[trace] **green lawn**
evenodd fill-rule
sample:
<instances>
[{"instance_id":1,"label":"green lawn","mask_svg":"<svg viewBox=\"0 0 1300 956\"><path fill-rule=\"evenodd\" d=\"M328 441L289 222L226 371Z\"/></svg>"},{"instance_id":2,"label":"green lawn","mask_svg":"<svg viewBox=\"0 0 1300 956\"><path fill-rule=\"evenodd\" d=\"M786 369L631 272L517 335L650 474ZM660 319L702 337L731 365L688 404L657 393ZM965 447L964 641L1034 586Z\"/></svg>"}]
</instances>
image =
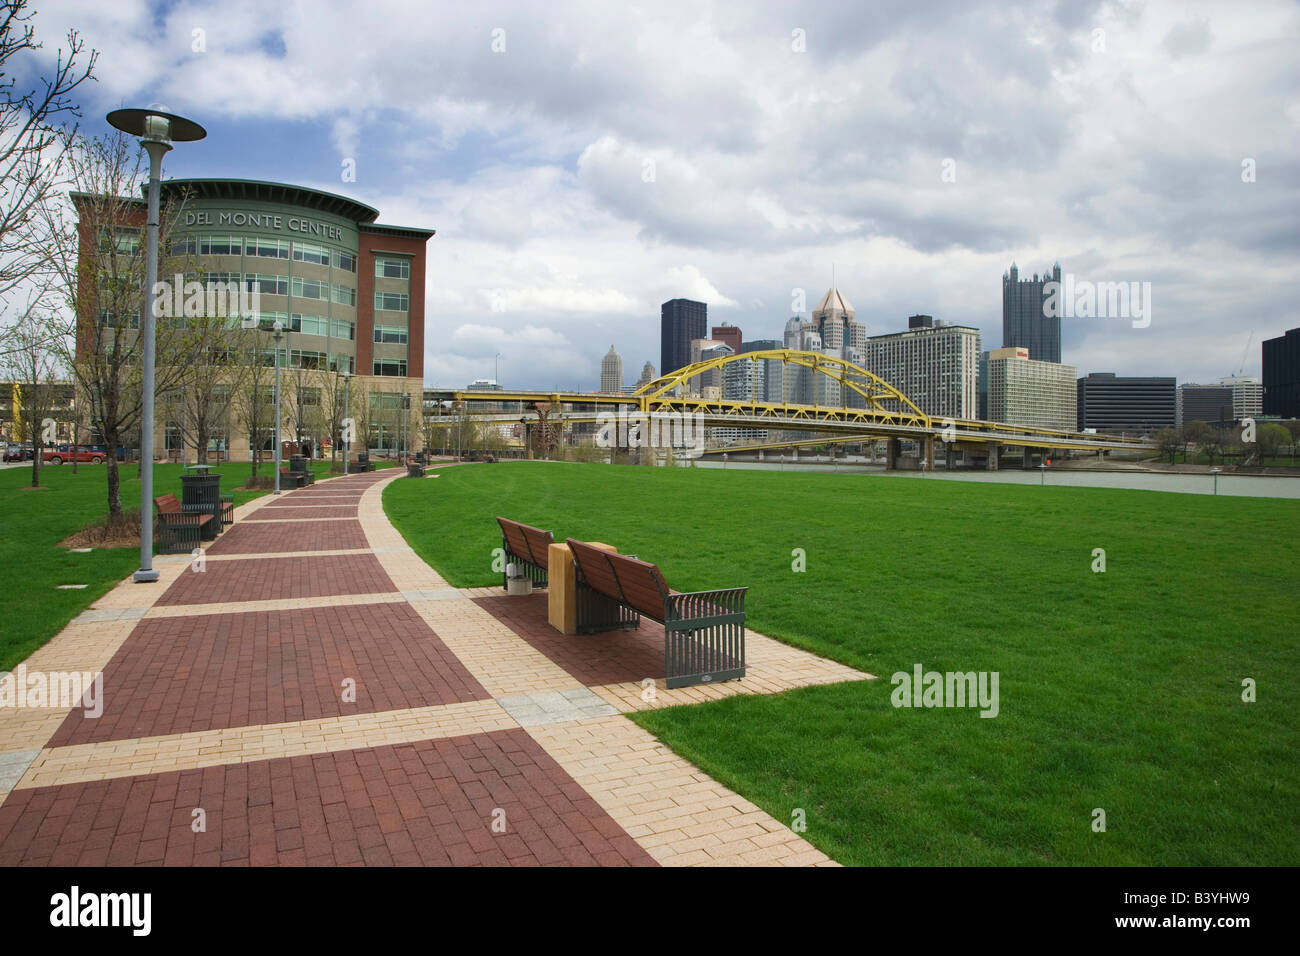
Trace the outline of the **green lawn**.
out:
<instances>
[{"instance_id":1,"label":"green lawn","mask_svg":"<svg viewBox=\"0 0 1300 956\"><path fill-rule=\"evenodd\" d=\"M750 627L878 675L878 680L647 712L634 718L680 753L781 820L804 809L809 840L841 862L855 864L1292 865L1300 860L1300 660L1295 621L1300 501L795 473L512 462L443 469L437 479L392 483L384 494L386 510L414 548L455 586L495 585L491 551L501 543L494 516L501 514L566 535L603 540L657 563L680 590L747 584ZM919 663L928 671L998 671L1000 715L983 720L974 709L894 709L890 677ZM1257 703L1241 701L1243 678L1257 681ZM1106 573L1092 573L1094 548L1105 548ZM1092 832L1094 808L1106 812L1106 833ZM796 547L806 552L807 572L790 569Z\"/></svg>"},{"instance_id":2,"label":"green lawn","mask_svg":"<svg viewBox=\"0 0 1300 956\"><path fill-rule=\"evenodd\" d=\"M25 490L31 485L31 467L0 469L0 570L9 586L9 599L0 620L0 671L8 670L45 643L88 606L139 566L139 547L73 553L57 543L107 515L107 479L104 465L80 464L75 475L70 464L41 468L41 490ZM222 492L233 492L236 506L268 492L240 490L237 486L247 481L252 466L245 462L220 464ZM181 464L155 465L154 495L180 494ZM137 465L121 467L123 507L138 514L140 489ZM329 461L311 463L318 478L328 477ZM59 584L88 584L84 590L58 590ZM262 474L270 475L270 465L262 465Z\"/></svg>"}]
</instances>

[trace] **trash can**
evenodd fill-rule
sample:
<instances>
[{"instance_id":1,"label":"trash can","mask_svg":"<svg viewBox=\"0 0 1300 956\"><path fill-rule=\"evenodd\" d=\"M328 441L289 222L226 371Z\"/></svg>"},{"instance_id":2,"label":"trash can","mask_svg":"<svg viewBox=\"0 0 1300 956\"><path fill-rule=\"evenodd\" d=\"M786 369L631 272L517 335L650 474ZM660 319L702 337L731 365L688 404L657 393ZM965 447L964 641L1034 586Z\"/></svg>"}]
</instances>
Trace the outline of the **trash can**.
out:
<instances>
[{"instance_id":1,"label":"trash can","mask_svg":"<svg viewBox=\"0 0 1300 956\"><path fill-rule=\"evenodd\" d=\"M212 515L212 520L204 524L203 539L208 540L214 539L222 527L222 503L220 499L220 474L210 473L207 464L187 468L194 473L181 475L182 493L182 512Z\"/></svg>"},{"instance_id":2,"label":"trash can","mask_svg":"<svg viewBox=\"0 0 1300 956\"><path fill-rule=\"evenodd\" d=\"M310 483L312 476L308 473L307 460L303 455L293 455L289 461L289 471L291 475L295 475L302 476L298 484L304 486Z\"/></svg>"}]
</instances>

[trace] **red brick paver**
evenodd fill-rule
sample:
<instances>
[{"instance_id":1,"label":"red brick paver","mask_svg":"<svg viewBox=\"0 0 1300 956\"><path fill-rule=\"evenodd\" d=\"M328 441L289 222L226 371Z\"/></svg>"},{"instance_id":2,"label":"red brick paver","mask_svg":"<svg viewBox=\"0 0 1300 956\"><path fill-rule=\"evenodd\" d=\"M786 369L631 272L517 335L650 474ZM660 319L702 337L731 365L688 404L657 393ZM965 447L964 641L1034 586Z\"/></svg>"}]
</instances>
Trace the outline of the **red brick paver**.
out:
<instances>
[{"instance_id":1,"label":"red brick paver","mask_svg":"<svg viewBox=\"0 0 1300 956\"><path fill-rule=\"evenodd\" d=\"M324 555L208 563L202 572L192 571L182 574L155 603L160 606L171 606L287 599L341 595L391 593L396 588L374 555ZM314 528L319 525L303 525Z\"/></svg>"},{"instance_id":2,"label":"red brick paver","mask_svg":"<svg viewBox=\"0 0 1300 956\"><path fill-rule=\"evenodd\" d=\"M355 549L366 549L367 542L359 521L336 521L312 523L260 522L239 522L224 532L207 552L214 555ZM279 517L277 513L268 517Z\"/></svg>"},{"instance_id":3,"label":"red brick paver","mask_svg":"<svg viewBox=\"0 0 1300 956\"><path fill-rule=\"evenodd\" d=\"M653 859L523 730L514 730L406 744L14 791L0 808L0 866L29 865L108 866L151 865L655 865ZM202 810L204 832L195 832L196 809Z\"/></svg>"},{"instance_id":4,"label":"red brick paver","mask_svg":"<svg viewBox=\"0 0 1300 956\"><path fill-rule=\"evenodd\" d=\"M84 709L73 710L53 737L50 745L57 746L331 717L487 699L489 694L407 603L393 603L298 610L145 619L104 669L104 712L97 718L86 717ZM355 702L343 702L343 680L355 681Z\"/></svg>"}]
</instances>

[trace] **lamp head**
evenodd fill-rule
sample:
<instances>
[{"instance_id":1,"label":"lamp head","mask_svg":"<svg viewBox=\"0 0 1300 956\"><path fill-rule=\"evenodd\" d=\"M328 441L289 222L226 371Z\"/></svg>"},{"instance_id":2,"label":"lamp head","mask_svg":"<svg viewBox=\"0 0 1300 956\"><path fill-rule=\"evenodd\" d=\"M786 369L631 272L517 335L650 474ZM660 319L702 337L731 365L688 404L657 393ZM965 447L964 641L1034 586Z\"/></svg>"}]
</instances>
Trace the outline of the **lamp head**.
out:
<instances>
[{"instance_id":1,"label":"lamp head","mask_svg":"<svg viewBox=\"0 0 1300 956\"><path fill-rule=\"evenodd\" d=\"M196 141L206 137L206 130L198 124L177 115L154 109L118 109L108 113L107 119L110 124L119 130L138 137L144 141L164 143Z\"/></svg>"}]
</instances>

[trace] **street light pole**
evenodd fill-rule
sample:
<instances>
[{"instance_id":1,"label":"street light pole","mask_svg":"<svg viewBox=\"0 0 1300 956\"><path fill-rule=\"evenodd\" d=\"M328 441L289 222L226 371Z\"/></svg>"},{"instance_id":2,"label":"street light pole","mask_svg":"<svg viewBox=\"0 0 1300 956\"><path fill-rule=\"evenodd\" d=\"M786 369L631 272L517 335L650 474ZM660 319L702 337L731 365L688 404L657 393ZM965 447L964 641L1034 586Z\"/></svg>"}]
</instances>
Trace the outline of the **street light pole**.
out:
<instances>
[{"instance_id":1,"label":"street light pole","mask_svg":"<svg viewBox=\"0 0 1300 956\"><path fill-rule=\"evenodd\" d=\"M273 337L275 345L274 415L274 494L278 496L281 492L280 480L281 446L280 349L281 341L284 335L283 324L277 319L273 326Z\"/></svg>"},{"instance_id":2,"label":"street light pole","mask_svg":"<svg viewBox=\"0 0 1300 956\"><path fill-rule=\"evenodd\" d=\"M345 462L344 475L348 476L350 449L350 429L345 421L350 417L350 395L349 390L351 374L347 372L343 372L345 387L345 409L343 434L345 449Z\"/></svg>"},{"instance_id":3,"label":"street light pole","mask_svg":"<svg viewBox=\"0 0 1300 956\"><path fill-rule=\"evenodd\" d=\"M195 141L203 138L207 133L201 126L181 117L161 111L133 109L118 109L107 114L108 123L121 131L139 137L150 161L146 239L146 273L142 313L143 349L140 476L141 480L141 565L132 578L137 584L159 581L159 572L152 567L153 537L153 510L152 506L155 403L156 306L158 299L154 288L157 283L160 205L161 158L171 149L171 141Z\"/></svg>"}]
</instances>

